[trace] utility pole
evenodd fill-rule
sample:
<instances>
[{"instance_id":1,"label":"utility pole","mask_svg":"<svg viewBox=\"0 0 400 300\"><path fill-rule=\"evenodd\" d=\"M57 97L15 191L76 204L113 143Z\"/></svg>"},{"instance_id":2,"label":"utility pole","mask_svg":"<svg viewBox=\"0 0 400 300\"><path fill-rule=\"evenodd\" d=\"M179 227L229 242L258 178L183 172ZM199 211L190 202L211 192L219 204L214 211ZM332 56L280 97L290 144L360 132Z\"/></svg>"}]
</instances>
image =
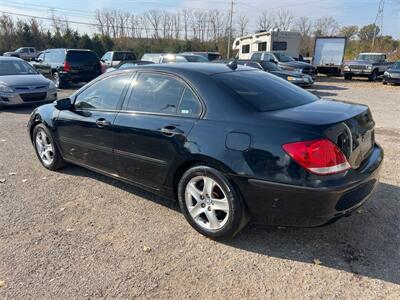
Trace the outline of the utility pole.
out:
<instances>
[{"instance_id":1,"label":"utility pole","mask_svg":"<svg viewBox=\"0 0 400 300\"><path fill-rule=\"evenodd\" d=\"M230 17L229 33L228 40L228 41L227 58L229 59L230 58L231 42L232 30L232 26L233 14L234 0L231 0Z\"/></svg>"},{"instance_id":2,"label":"utility pole","mask_svg":"<svg viewBox=\"0 0 400 300\"><path fill-rule=\"evenodd\" d=\"M380 34L382 35L383 25L383 16L385 0L380 0L379 3L378 11L375 20L374 25L375 25L373 38L372 43L372 50L373 50L377 33L377 28L381 29L380 30Z\"/></svg>"}]
</instances>

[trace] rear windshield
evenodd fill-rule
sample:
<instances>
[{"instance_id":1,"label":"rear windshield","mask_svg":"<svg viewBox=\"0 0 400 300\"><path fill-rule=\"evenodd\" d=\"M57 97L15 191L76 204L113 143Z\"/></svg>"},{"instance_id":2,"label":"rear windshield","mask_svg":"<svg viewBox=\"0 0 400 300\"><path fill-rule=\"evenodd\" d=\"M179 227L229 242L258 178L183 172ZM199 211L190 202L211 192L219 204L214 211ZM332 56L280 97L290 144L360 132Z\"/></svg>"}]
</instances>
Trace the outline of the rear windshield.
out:
<instances>
[{"instance_id":1,"label":"rear windshield","mask_svg":"<svg viewBox=\"0 0 400 300\"><path fill-rule=\"evenodd\" d=\"M115 52L114 55L113 59L114 61L129 60L136 60L136 55L130 52Z\"/></svg>"},{"instance_id":2,"label":"rear windshield","mask_svg":"<svg viewBox=\"0 0 400 300\"><path fill-rule=\"evenodd\" d=\"M214 75L214 78L224 85L228 87L238 94L244 100L260 111L270 111L284 109L298 106L310 103L318 100L318 97L286 81L275 76L262 71L255 70L253 71L240 71L224 73Z\"/></svg>"},{"instance_id":3,"label":"rear windshield","mask_svg":"<svg viewBox=\"0 0 400 300\"><path fill-rule=\"evenodd\" d=\"M66 60L69 62L93 62L99 61L98 57L97 56L94 52L88 51L68 51Z\"/></svg>"}]
</instances>

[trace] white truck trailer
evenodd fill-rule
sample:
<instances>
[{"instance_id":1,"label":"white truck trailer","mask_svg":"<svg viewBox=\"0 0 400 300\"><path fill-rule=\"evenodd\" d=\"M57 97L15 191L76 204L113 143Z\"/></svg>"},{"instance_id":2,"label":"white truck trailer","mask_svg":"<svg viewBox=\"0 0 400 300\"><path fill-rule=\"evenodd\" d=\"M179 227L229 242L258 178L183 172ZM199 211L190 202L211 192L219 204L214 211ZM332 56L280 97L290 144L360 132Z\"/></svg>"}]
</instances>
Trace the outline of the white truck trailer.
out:
<instances>
[{"instance_id":1,"label":"white truck trailer","mask_svg":"<svg viewBox=\"0 0 400 300\"><path fill-rule=\"evenodd\" d=\"M335 75L340 76L344 59L347 40L347 37L316 37L315 40L314 54L313 58L312 63L316 68L318 73L329 75Z\"/></svg>"},{"instance_id":2,"label":"white truck trailer","mask_svg":"<svg viewBox=\"0 0 400 300\"><path fill-rule=\"evenodd\" d=\"M237 56L240 59L250 59L252 52L263 51L267 51L282 52L287 54L295 58L299 58L300 34L299 32L291 31L269 30L271 31L267 31L259 32L236 38L233 44L232 49L238 51Z\"/></svg>"}]
</instances>

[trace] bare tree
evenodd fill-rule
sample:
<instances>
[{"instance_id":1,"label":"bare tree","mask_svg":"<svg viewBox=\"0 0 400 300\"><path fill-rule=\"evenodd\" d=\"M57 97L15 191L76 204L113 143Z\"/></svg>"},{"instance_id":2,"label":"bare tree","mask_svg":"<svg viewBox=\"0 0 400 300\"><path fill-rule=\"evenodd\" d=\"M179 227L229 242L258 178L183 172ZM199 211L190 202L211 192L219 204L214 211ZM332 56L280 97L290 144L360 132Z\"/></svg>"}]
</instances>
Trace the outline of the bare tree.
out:
<instances>
[{"instance_id":1,"label":"bare tree","mask_svg":"<svg viewBox=\"0 0 400 300\"><path fill-rule=\"evenodd\" d=\"M159 39L160 35L159 34L161 19L161 15L160 11L154 10L150 10L145 14L151 26L154 31L154 37L155 39Z\"/></svg>"},{"instance_id":2,"label":"bare tree","mask_svg":"<svg viewBox=\"0 0 400 300\"><path fill-rule=\"evenodd\" d=\"M332 17L324 17L317 19L314 24L314 35L319 36L333 36L337 34L340 28L338 22Z\"/></svg>"},{"instance_id":3,"label":"bare tree","mask_svg":"<svg viewBox=\"0 0 400 300\"><path fill-rule=\"evenodd\" d=\"M188 33L190 25L190 23L192 15L192 10L188 9L183 9L182 12L183 29L184 33L184 39L187 40L188 40Z\"/></svg>"},{"instance_id":4,"label":"bare tree","mask_svg":"<svg viewBox=\"0 0 400 300\"><path fill-rule=\"evenodd\" d=\"M358 26L354 25L349 25L351 26L345 26L341 27L339 34L344 36L351 40L354 39L357 34L359 30Z\"/></svg>"},{"instance_id":5,"label":"bare tree","mask_svg":"<svg viewBox=\"0 0 400 300\"><path fill-rule=\"evenodd\" d=\"M239 35L242 36L246 33L246 30L249 23L249 18L244 14L240 14L237 21L239 30Z\"/></svg>"},{"instance_id":6,"label":"bare tree","mask_svg":"<svg viewBox=\"0 0 400 300\"><path fill-rule=\"evenodd\" d=\"M276 26L281 30L289 30L295 18L295 17L291 11L287 9L280 9L276 14Z\"/></svg>"},{"instance_id":7,"label":"bare tree","mask_svg":"<svg viewBox=\"0 0 400 300\"><path fill-rule=\"evenodd\" d=\"M213 11L209 11L208 16L209 30L211 37L214 41L217 41L221 36L223 31L224 25L224 21L225 15L219 11L217 10L211 10Z\"/></svg>"},{"instance_id":8,"label":"bare tree","mask_svg":"<svg viewBox=\"0 0 400 300\"><path fill-rule=\"evenodd\" d=\"M262 11L257 20L257 26L258 30L267 31L273 29L274 25L275 27L276 21L275 16L270 12L266 11Z\"/></svg>"}]
</instances>

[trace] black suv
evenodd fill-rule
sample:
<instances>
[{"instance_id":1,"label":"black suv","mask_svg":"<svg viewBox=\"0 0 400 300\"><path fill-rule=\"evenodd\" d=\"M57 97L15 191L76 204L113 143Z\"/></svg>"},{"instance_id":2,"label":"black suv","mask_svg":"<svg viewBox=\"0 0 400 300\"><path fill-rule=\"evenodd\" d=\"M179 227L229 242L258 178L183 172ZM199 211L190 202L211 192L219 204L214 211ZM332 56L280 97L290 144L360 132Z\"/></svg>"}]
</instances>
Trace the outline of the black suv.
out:
<instances>
[{"instance_id":1,"label":"black suv","mask_svg":"<svg viewBox=\"0 0 400 300\"><path fill-rule=\"evenodd\" d=\"M102 72L100 61L98 57L93 51L85 49L49 49L40 53L32 64L38 71L46 77L52 79L58 88L62 88L71 82L77 83L78 82L88 82L100 75Z\"/></svg>"}]
</instances>

